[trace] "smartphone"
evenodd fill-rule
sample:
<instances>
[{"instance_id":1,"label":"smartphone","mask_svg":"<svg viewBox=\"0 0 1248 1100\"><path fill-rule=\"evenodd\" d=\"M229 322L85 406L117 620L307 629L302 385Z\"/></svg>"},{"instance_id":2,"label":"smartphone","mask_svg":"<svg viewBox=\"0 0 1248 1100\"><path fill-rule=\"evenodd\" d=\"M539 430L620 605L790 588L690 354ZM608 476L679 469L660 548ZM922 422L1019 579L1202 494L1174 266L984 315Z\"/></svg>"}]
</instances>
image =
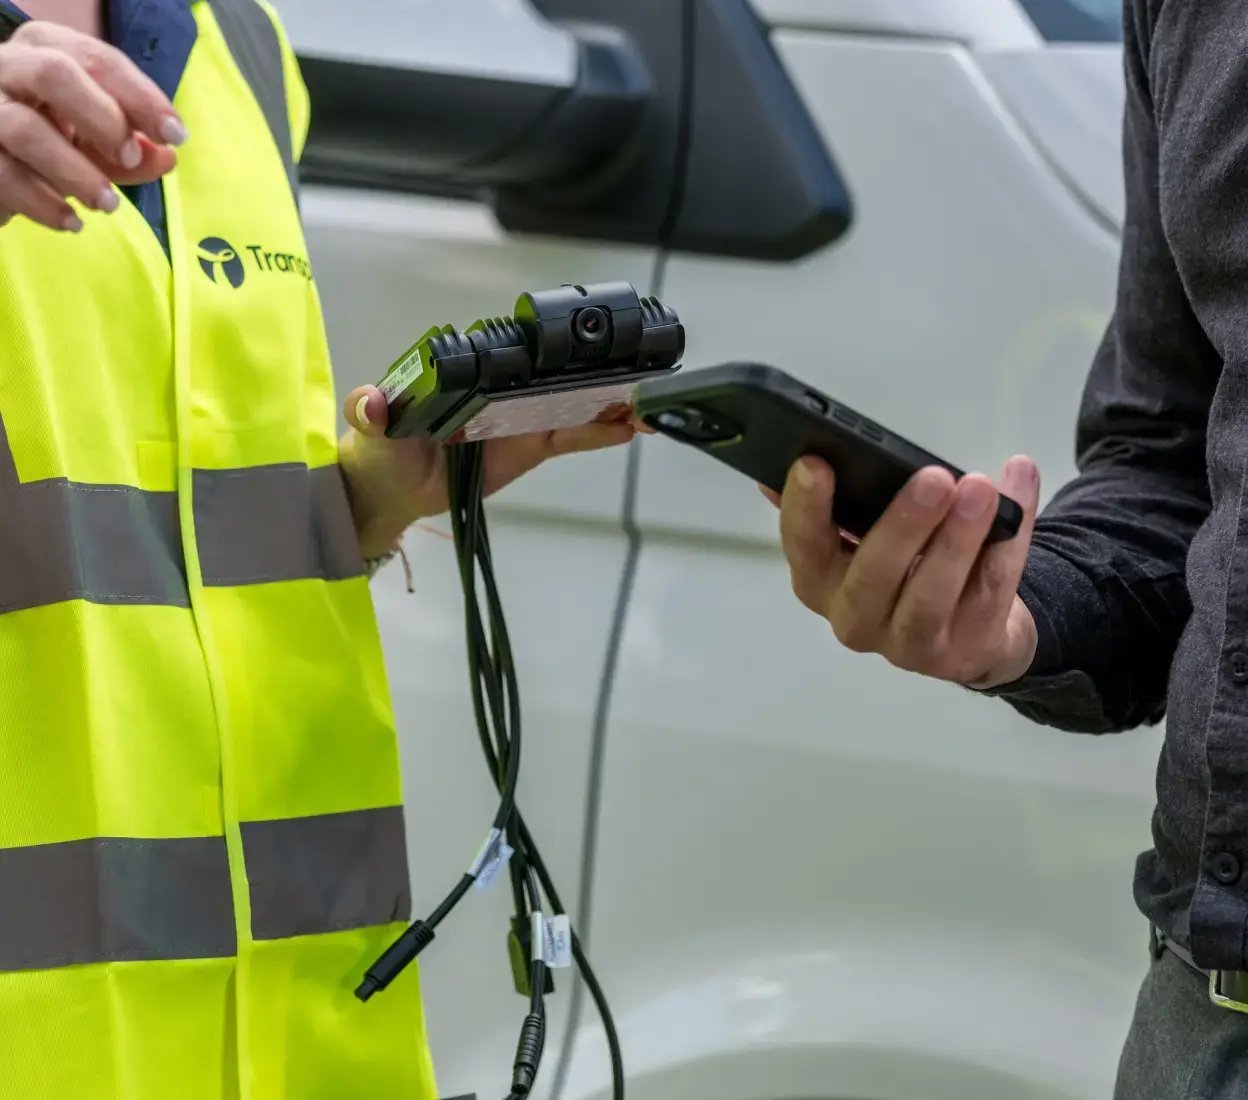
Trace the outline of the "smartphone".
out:
<instances>
[{"instance_id":1,"label":"smartphone","mask_svg":"<svg viewBox=\"0 0 1248 1100\"><path fill-rule=\"evenodd\" d=\"M633 396L636 414L659 433L700 450L777 492L782 490L790 468L801 456L814 455L826 460L837 474L832 520L851 538L862 539L913 474L925 466L941 466L960 478L964 472L779 369L755 363L735 363L641 383ZM1005 541L1017 534L1024 514L1018 502L999 494L998 509L986 541Z\"/></svg>"}]
</instances>

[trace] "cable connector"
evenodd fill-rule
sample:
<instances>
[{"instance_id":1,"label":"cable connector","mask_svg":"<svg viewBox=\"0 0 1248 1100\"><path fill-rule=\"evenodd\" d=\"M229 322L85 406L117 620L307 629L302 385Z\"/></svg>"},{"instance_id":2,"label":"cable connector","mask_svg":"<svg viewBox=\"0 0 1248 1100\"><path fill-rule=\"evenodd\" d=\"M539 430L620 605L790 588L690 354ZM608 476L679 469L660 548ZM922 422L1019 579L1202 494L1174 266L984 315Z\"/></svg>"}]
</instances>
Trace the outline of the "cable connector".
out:
<instances>
[{"instance_id":1,"label":"cable connector","mask_svg":"<svg viewBox=\"0 0 1248 1100\"><path fill-rule=\"evenodd\" d=\"M355 996L362 1002L366 1002L376 993L386 988L435 938L435 932L424 920L414 922L366 972L364 979L355 991Z\"/></svg>"},{"instance_id":2,"label":"cable connector","mask_svg":"<svg viewBox=\"0 0 1248 1100\"><path fill-rule=\"evenodd\" d=\"M521 997L530 998L532 994L532 985L531 972L533 954L532 931L531 920L523 917L511 917L511 929L508 935L508 951L515 990ZM544 995L551 995L556 992L552 972L547 968L544 986Z\"/></svg>"},{"instance_id":3,"label":"cable connector","mask_svg":"<svg viewBox=\"0 0 1248 1100\"><path fill-rule=\"evenodd\" d=\"M543 1051L545 1022L544 1017L535 1013L530 1013L525 1019L518 1044L513 1070L512 1095L518 1097L527 1097L532 1089Z\"/></svg>"}]
</instances>

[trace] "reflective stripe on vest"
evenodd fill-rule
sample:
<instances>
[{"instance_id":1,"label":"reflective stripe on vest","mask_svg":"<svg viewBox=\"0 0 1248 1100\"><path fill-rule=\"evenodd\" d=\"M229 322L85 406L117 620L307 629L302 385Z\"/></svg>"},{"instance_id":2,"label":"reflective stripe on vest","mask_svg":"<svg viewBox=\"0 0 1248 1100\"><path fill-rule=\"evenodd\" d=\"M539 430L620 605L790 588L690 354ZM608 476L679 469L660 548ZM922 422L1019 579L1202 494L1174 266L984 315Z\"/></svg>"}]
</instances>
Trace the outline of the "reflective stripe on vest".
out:
<instances>
[{"instance_id":1,"label":"reflective stripe on vest","mask_svg":"<svg viewBox=\"0 0 1248 1100\"><path fill-rule=\"evenodd\" d=\"M82 484L60 478L20 484L0 419L0 505L6 520L0 527L0 614L76 599L102 604L122 603L187 607L189 603L178 522L176 493L146 491L133 486ZM363 565L353 521L342 493L339 468L290 465L195 471L195 512L200 568L205 586L226 586L317 578L333 581L362 575Z\"/></svg>"},{"instance_id":2,"label":"reflective stripe on vest","mask_svg":"<svg viewBox=\"0 0 1248 1100\"><path fill-rule=\"evenodd\" d=\"M253 0L211 0L215 18L237 66L249 85L264 115L280 154L293 192L298 200L297 166L294 159L282 62L281 44L272 21Z\"/></svg>"},{"instance_id":3,"label":"reflective stripe on vest","mask_svg":"<svg viewBox=\"0 0 1248 1100\"><path fill-rule=\"evenodd\" d=\"M104 962L207 959L234 955L237 948L226 846L222 837L164 839L100 838L0 850L0 971L34 970ZM402 871L403 823L401 810L392 808L280 821L244 823L243 834L252 907L252 934L257 941L331 932L410 919L409 885Z\"/></svg>"},{"instance_id":4,"label":"reflective stripe on vest","mask_svg":"<svg viewBox=\"0 0 1248 1100\"><path fill-rule=\"evenodd\" d=\"M0 765L0 1055L7 1092L32 1100L95 1098L218 1100L368 1096L436 1100L415 968L364 1009L351 995L361 969L390 942L410 913L398 750L378 632L338 457L339 416L318 294L291 185L307 127L307 99L291 49L268 0L188 0L199 31L174 102L191 135L164 181L168 252L128 201L109 217L84 209L82 234L56 234L19 218L0 231Z\"/></svg>"}]
</instances>

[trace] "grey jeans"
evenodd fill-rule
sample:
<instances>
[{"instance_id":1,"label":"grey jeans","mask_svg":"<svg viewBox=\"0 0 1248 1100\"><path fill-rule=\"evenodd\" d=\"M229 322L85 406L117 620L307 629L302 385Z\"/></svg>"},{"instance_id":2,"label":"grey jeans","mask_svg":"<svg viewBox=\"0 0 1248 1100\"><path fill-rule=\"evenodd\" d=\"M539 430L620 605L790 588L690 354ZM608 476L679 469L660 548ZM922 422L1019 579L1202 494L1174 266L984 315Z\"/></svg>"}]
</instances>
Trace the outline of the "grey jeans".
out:
<instances>
[{"instance_id":1,"label":"grey jeans","mask_svg":"<svg viewBox=\"0 0 1248 1100\"><path fill-rule=\"evenodd\" d=\"M1248 1017L1214 1007L1208 999L1208 981L1167 951L1151 967L1139 994L1134 1019L1122 1054L1114 1100L1245 1100L1248 1096Z\"/></svg>"}]
</instances>

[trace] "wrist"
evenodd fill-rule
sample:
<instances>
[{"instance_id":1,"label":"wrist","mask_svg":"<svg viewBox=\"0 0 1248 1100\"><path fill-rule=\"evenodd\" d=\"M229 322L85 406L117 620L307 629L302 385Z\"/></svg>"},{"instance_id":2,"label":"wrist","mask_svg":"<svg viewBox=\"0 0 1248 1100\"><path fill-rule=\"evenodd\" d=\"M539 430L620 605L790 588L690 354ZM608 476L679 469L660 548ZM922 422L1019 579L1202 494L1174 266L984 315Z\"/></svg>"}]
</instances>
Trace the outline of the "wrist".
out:
<instances>
[{"instance_id":1,"label":"wrist","mask_svg":"<svg viewBox=\"0 0 1248 1100\"><path fill-rule=\"evenodd\" d=\"M1017 596L1006 626L1006 639L1001 659L978 677L963 685L975 691L991 691L1016 682L1027 676L1035 664L1039 642L1039 636L1035 618L1022 599Z\"/></svg>"},{"instance_id":2,"label":"wrist","mask_svg":"<svg viewBox=\"0 0 1248 1100\"><path fill-rule=\"evenodd\" d=\"M403 533L418 517L405 521L397 515L392 507L385 507L384 502L368 491L359 478L353 476L350 468L345 462L342 466L343 479L362 556L368 561L382 557L398 550Z\"/></svg>"},{"instance_id":3,"label":"wrist","mask_svg":"<svg viewBox=\"0 0 1248 1100\"><path fill-rule=\"evenodd\" d=\"M361 552L366 562L391 557L398 552L403 534L409 524L401 526L377 522L361 525L357 524L357 532Z\"/></svg>"},{"instance_id":4,"label":"wrist","mask_svg":"<svg viewBox=\"0 0 1248 1100\"><path fill-rule=\"evenodd\" d=\"M422 517L403 493L396 487L394 478L376 453L372 453L358 432L349 432L340 445L339 466L345 487L361 551L366 560L376 559L397 550L404 531Z\"/></svg>"},{"instance_id":5,"label":"wrist","mask_svg":"<svg viewBox=\"0 0 1248 1100\"><path fill-rule=\"evenodd\" d=\"M364 560L366 576L371 579L385 566L402 553L401 547L396 548L381 555L375 556L366 556Z\"/></svg>"}]
</instances>

